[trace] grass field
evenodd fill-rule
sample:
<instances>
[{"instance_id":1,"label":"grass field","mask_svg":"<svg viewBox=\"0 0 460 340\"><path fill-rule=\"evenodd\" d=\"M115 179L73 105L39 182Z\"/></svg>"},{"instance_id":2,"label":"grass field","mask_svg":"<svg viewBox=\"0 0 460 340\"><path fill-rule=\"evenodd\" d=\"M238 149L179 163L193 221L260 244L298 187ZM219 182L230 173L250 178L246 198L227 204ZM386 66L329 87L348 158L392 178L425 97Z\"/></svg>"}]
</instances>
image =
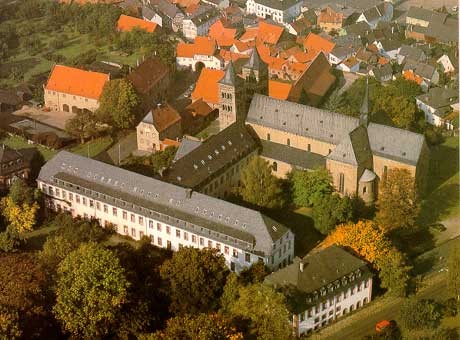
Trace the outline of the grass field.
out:
<instances>
[{"instance_id":1,"label":"grass field","mask_svg":"<svg viewBox=\"0 0 460 340\"><path fill-rule=\"evenodd\" d=\"M40 145L30 144L28 144L27 140L21 137L13 135L14 136L8 136L0 140L0 144L3 144L9 147L14 149L25 148L36 147L42 155L45 160L48 160L54 156L57 152L56 150L50 149L47 148Z\"/></svg>"}]
</instances>

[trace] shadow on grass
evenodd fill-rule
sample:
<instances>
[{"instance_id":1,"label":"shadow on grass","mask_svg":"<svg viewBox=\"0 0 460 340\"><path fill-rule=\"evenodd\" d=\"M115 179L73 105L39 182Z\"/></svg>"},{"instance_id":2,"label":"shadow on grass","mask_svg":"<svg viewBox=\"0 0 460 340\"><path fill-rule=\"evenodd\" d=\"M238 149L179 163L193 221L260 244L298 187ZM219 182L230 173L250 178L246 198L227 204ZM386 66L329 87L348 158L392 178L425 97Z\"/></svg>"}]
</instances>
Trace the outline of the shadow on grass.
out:
<instances>
[{"instance_id":1,"label":"shadow on grass","mask_svg":"<svg viewBox=\"0 0 460 340\"><path fill-rule=\"evenodd\" d=\"M37 251L42 250L44 244L49 236L55 233L60 227L53 224L47 226L33 231L26 235L24 244L22 247L23 250L32 251Z\"/></svg>"},{"instance_id":2,"label":"shadow on grass","mask_svg":"<svg viewBox=\"0 0 460 340\"><path fill-rule=\"evenodd\" d=\"M447 141L448 142L431 148L430 153L430 166L426 193L429 194L433 193L437 188L454 175L459 172L459 150L458 145L450 145L454 143Z\"/></svg>"},{"instance_id":3,"label":"shadow on grass","mask_svg":"<svg viewBox=\"0 0 460 340\"><path fill-rule=\"evenodd\" d=\"M295 256L303 257L319 243L324 237L322 234L315 229L313 220L310 216L286 209L281 210L268 210L263 212L268 216L290 228L295 235Z\"/></svg>"},{"instance_id":4,"label":"shadow on grass","mask_svg":"<svg viewBox=\"0 0 460 340\"><path fill-rule=\"evenodd\" d=\"M459 205L460 185L453 183L442 186L437 190L431 193L422 203L422 207L420 215L418 219L418 223L422 226L428 226L439 221L448 214Z\"/></svg>"}]
</instances>

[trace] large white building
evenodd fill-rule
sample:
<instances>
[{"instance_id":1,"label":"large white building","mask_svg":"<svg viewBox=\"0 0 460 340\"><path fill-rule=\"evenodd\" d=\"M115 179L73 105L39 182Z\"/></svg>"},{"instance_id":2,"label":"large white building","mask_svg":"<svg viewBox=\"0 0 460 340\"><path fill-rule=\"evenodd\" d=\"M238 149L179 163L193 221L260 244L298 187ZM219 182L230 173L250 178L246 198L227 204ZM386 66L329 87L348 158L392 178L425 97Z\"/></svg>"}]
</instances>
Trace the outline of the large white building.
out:
<instances>
[{"instance_id":1,"label":"large white building","mask_svg":"<svg viewBox=\"0 0 460 340\"><path fill-rule=\"evenodd\" d=\"M148 235L155 246L177 250L184 246L217 249L224 257L230 269L237 272L259 261L274 269L281 268L292 262L294 251L294 234L287 228L259 212L229 203L225 201L155 179L144 176L94 160L64 151L61 151L43 166L37 180L38 186L45 195L48 208L53 210L70 212L74 218L78 216L90 219L97 219L101 225L114 225L118 233L138 239Z\"/></svg>"},{"instance_id":2,"label":"large white building","mask_svg":"<svg viewBox=\"0 0 460 340\"><path fill-rule=\"evenodd\" d=\"M455 129L452 121L456 114L452 115L453 111L458 111L459 107L458 89L453 88L449 88L433 87L428 92L416 97L416 104L419 109L424 112L426 122L439 127L444 127L449 130Z\"/></svg>"},{"instance_id":3,"label":"large white building","mask_svg":"<svg viewBox=\"0 0 460 340\"><path fill-rule=\"evenodd\" d=\"M220 18L220 13L214 8L212 8L203 12L198 11L198 14L195 14L189 17L184 18L182 27L182 31L185 38L189 40L193 40L198 36L206 36L208 33L211 26Z\"/></svg>"},{"instance_id":4,"label":"large white building","mask_svg":"<svg viewBox=\"0 0 460 340\"><path fill-rule=\"evenodd\" d=\"M296 257L292 264L267 276L264 282L278 289L289 288L291 292L296 291L295 295L297 299L292 305L292 324L296 335L300 336L311 333L339 318L363 306L371 301L372 293L372 275L365 262L359 259L337 246L333 246L320 250L314 250L302 259Z\"/></svg>"},{"instance_id":5,"label":"large white building","mask_svg":"<svg viewBox=\"0 0 460 340\"><path fill-rule=\"evenodd\" d=\"M217 44L215 39L207 37L201 37L197 36L193 43L178 43L176 50L176 65L178 69L191 68L194 72L203 69L201 68L215 69L220 70L224 68L225 63L223 59L219 56Z\"/></svg>"},{"instance_id":6,"label":"large white building","mask_svg":"<svg viewBox=\"0 0 460 340\"><path fill-rule=\"evenodd\" d=\"M259 17L264 19L269 17L274 21L286 25L290 23L296 19L301 13L301 9L303 2L302 0L248 0L246 3L246 12L249 14L254 14Z\"/></svg>"}]
</instances>

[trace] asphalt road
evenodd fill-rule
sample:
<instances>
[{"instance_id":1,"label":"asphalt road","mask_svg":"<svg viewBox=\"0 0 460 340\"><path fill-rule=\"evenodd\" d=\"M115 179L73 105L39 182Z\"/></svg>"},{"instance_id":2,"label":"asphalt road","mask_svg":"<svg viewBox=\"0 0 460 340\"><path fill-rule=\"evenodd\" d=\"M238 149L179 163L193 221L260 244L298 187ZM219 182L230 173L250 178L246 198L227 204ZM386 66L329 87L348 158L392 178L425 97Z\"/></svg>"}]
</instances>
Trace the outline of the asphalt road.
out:
<instances>
[{"instance_id":1,"label":"asphalt road","mask_svg":"<svg viewBox=\"0 0 460 340\"><path fill-rule=\"evenodd\" d=\"M366 335L375 334L375 327L376 323L384 319L398 321L399 315L399 309L402 298L390 300L387 304L381 304L381 307L370 304L369 306L355 313L354 315L342 320L335 324L330 326L313 338L317 339L360 339ZM422 298L428 298L436 300L445 300L447 297L447 285L445 277L445 272L435 274L429 278L430 281L423 286L423 282L421 289L416 295Z\"/></svg>"}]
</instances>

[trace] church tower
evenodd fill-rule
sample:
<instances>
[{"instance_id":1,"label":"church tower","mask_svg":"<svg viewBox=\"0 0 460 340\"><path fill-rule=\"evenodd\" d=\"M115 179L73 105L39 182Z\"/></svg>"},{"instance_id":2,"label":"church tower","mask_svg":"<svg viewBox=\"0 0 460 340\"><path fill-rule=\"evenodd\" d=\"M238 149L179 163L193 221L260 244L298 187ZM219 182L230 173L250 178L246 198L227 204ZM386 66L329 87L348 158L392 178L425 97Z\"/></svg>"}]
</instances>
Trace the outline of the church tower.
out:
<instances>
[{"instance_id":1,"label":"church tower","mask_svg":"<svg viewBox=\"0 0 460 340\"><path fill-rule=\"evenodd\" d=\"M219 98L219 121L220 129L222 130L237 121L239 112L237 99L238 95L237 86L237 77L234 70L233 64L234 63L230 62L226 69L224 77L220 80L218 84Z\"/></svg>"},{"instance_id":2,"label":"church tower","mask_svg":"<svg viewBox=\"0 0 460 340\"><path fill-rule=\"evenodd\" d=\"M257 47L254 47L251 56L246 64L244 64L242 68L241 75L244 81L244 88L242 102L242 110L245 116L249 109L250 103L255 93L266 95L268 94L268 68L266 64L262 61L258 52Z\"/></svg>"}]
</instances>

